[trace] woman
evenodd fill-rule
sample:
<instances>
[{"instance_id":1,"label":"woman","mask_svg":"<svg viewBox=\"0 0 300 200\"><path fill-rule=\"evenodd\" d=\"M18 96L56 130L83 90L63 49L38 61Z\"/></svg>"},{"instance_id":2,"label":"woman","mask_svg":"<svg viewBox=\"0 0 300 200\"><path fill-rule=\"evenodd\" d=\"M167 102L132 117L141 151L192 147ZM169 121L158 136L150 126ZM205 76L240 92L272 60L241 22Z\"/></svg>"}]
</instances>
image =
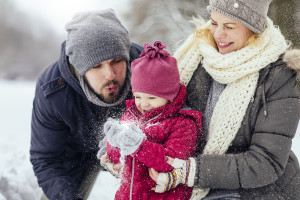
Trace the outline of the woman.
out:
<instances>
[{"instance_id":1,"label":"woman","mask_svg":"<svg viewBox=\"0 0 300 200\"><path fill-rule=\"evenodd\" d=\"M177 59L182 82L187 85L188 93L188 106L204 113L203 136L206 140L200 142L200 153L189 166L186 161L169 158L168 162L175 168L172 173L158 173L154 170L149 171L150 176L157 182L155 192L164 192L168 185L175 187L179 184L185 184L180 180L194 179L194 191L192 199L202 199L207 195L206 199L300 199L300 171L297 159L291 149L292 139L295 134L299 119L300 111L298 92L296 86L296 70L300 62L300 55L299 50L286 51L289 47L280 31L267 16L268 8L271 0L258 1L236 0L211 0L208 9L212 15L209 22L196 28L194 34L174 53Z\"/></svg>"}]
</instances>

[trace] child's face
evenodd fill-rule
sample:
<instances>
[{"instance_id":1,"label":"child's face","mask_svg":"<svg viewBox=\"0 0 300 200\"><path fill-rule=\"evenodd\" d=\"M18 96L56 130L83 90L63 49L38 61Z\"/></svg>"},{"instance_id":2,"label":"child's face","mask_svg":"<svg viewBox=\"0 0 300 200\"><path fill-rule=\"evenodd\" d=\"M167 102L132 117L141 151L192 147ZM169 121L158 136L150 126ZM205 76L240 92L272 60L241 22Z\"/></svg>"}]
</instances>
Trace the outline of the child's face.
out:
<instances>
[{"instance_id":1,"label":"child's face","mask_svg":"<svg viewBox=\"0 0 300 200\"><path fill-rule=\"evenodd\" d=\"M163 98L159 97L149 94L137 92L134 92L133 94L135 98L135 102L136 106L141 113L143 114L152 110L159 107L166 105L168 102L168 100Z\"/></svg>"}]
</instances>

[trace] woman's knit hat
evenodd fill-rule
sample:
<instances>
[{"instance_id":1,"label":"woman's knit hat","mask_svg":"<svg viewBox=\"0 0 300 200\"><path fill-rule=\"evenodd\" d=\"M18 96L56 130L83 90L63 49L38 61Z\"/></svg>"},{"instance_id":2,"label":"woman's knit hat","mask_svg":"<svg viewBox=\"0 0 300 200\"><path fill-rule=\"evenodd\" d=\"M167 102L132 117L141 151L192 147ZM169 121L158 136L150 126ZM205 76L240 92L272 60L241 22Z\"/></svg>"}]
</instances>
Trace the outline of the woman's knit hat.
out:
<instances>
[{"instance_id":1,"label":"woman's knit hat","mask_svg":"<svg viewBox=\"0 0 300 200\"><path fill-rule=\"evenodd\" d=\"M255 33L257 33L261 34L264 30L266 25L266 21L268 9L270 4L272 0L210 0L209 6L206 8L210 11L215 11L241 23L248 27L251 30Z\"/></svg>"},{"instance_id":2,"label":"woman's knit hat","mask_svg":"<svg viewBox=\"0 0 300 200\"><path fill-rule=\"evenodd\" d=\"M177 60L168 53L165 49L167 45L163 45L160 41L156 41L152 47L150 44L144 44L144 49L139 58L133 61L131 65L132 74L131 78L132 92L138 92L150 94L172 101L174 100L178 93L180 88L180 80L179 73L177 65Z\"/></svg>"},{"instance_id":3,"label":"woman's knit hat","mask_svg":"<svg viewBox=\"0 0 300 200\"><path fill-rule=\"evenodd\" d=\"M118 58L129 61L129 55L131 44L128 32L116 16L114 11L111 8L106 10L102 10L83 12L76 14L71 21L66 24L65 28L68 33L66 43L66 54L69 58L70 62L82 77L89 69L106 60Z\"/></svg>"}]
</instances>

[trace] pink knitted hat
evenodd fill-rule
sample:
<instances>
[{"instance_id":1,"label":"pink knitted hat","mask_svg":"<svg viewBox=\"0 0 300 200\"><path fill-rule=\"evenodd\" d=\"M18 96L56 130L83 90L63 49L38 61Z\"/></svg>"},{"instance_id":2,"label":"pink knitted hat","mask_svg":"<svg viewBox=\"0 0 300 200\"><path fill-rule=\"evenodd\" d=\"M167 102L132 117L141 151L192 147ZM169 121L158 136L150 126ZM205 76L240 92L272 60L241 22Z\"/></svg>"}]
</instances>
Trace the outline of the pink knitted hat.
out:
<instances>
[{"instance_id":1,"label":"pink knitted hat","mask_svg":"<svg viewBox=\"0 0 300 200\"><path fill-rule=\"evenodd\" d=\"M169 54L165 49L167 45L163 45L160 41L156 41L152 47L150 44L144 44L144 49L139 58L135 60L131 64L132 75L131 78L132 92L138 92L150 94L172 101L174 100L178 93L180 88L180 80L178 68L176 59Z\"/></svg>"}]
</instances>

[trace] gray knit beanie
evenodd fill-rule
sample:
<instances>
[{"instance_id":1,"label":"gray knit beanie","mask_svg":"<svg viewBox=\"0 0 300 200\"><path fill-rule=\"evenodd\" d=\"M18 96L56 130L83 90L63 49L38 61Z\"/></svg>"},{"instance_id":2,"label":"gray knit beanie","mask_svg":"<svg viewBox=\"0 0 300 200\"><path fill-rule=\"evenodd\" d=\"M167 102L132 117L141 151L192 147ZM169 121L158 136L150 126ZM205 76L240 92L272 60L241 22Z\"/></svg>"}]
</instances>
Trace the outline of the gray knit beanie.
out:
<instances>
[{"instance_id":1,"label":"gray knit beanie","mask_svg":"<svg viewBox=\"0 0 300 200\"><path fill-rule=\"evenodd\" d=\"M210 11L215 11L241 23L248 27L251 30L255 33L260 33L260 34L264 31L266 23L267 14L269 6L272 0L210 0L209 6L206 8Z\"/></svg>"},{"instance_id":2,"label":"gray knit beanie","mask_svg":"<svg viewBox=\"0 0 300 200\"><path fill-rule=\"evenodd\" d=\"M129 62L129 55L131 43L130 41L128 32L116 16L114 11L111 8L106 10L102 10L87 12L82 12L74 15L73 19L66 24L65 28L68 33L66 43L66 54L69 58L70 63L74 66L78 73L82 76L91 68L100 63L106 60L117 58L123 59Z\"/></svg>"}]
</instances>

